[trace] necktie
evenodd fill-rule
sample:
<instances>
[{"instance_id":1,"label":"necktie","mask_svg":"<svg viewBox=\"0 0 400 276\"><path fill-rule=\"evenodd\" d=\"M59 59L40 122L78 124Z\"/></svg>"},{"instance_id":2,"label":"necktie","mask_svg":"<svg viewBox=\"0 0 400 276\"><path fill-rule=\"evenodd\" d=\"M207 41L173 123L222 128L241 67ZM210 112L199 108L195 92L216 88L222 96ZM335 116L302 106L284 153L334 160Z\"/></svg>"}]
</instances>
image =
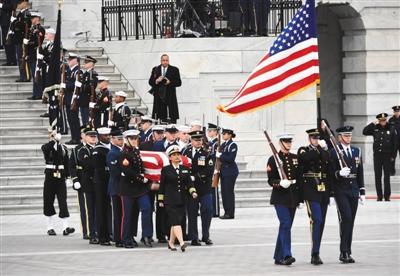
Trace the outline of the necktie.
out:
<instances>
[{"instance_id":1,"label":"necktie","mask_svg":"<svg viewBox=\"0 0 400 276\"><path fill-rule=\"evenodd\" d=\"M163 66L162 71L162 76L165 77L165 68Z\"/></svg>"},{"instance_id":2,"label":"necktie","mask_svg":"<svg viewBox=\"0 0 400 276\"><path fill-rule=\"evenodd\" d=\"M350 160L351 158L351 154L349 148L347 148L347 155Z\"/></svg>"}]
</instances>

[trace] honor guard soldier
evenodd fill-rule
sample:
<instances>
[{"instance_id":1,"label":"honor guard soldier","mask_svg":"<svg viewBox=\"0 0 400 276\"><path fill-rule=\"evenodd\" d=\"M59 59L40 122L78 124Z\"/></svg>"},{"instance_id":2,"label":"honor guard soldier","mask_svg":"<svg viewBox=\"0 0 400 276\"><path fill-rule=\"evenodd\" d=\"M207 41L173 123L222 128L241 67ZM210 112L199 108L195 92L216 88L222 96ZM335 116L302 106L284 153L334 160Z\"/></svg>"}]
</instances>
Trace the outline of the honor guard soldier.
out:
<instances>
[{"instance_id":1,"label":"honor guard soldier","mask_svg":"<svg viewBox=\"0 0 400 276\"><path fill-rule=\"evenodd\" d=\"M217 151L218 134L220 130L220 128L216 125L208 122L207 135L209 139L209 143L210 153L215 166L216 155L215 157L215 155ZM219 196L218 185L216 188L212 187L212 195L213 213L213 217L219 217L220 215Z\"/></svg>"},{"instance_id":2,"label":"honor guard soldier","mask_svg":"<svg viewBox=\"0 0 400 276\"><path fill-rule=\"evenodd\" d=\"M231 139L237 137L233 130L225 128L222 131L223 140L224 140L220 147L220 152L216 152L216 158L219 158L221 161L221 193L223 206L225 214L219 218L223 219L234 219L235 209L235 198L234 189L236 180L239 174L238 166L235 161L238 149L237 144Z\"/></svg>"},{"instance_id":3,"label":"honor guard soldier","mask_svg":"<svg viewBox=\"0 0 400 276\"><path fill-rule=\"evenodd\" d=\"M103 127L97 129L98 137L99 141L96 145L93 150L92 156L94 171L94 182L95 198L95 202L96 210L95 208L97 230L99 239L100 245L111 246L110 239L108 215L111 210L110 201L108 194L109 169L107 166L106 161L107 155L111 147L110 142L110 129Z\"/></svg>"},{"instance_id":4,"label":"honor guard soldier","mask_svg":"<svg viewBox=\"0 0 400 276\"><path fill-rule=\"evenodd\" d=\"M340 157L335 149L331 149L332 166L334 175L332 186L335 195L340 227L340 252L339 260L344 263L353 263L355 262L351 255L352 254L351 247L353 233L353 229L357 210L358 202L363 205L365 201L365 193L362 158L360 149L351 145L353 126L344 126L337 129L338 139L340 143L339 148L344 159L345 163L343 164Z\"/></svg>"},{"instance_id":5,"label":"honor guard soldier","mask_svg":"<svg viewBox=\"0 0 400 276\"><path fill-rule=\"evenodd\" d=\"M318 129L310 129L306 131L309 136L309 145L305 147L300 147L298 151L299 171L299 185L301 193L300 197L305 203L310 221L312 241L311 263L315 265L319 265L323 263L319 255L320 251L320 245L323 233L328 205L331 201L333 206L334 198L330 198L331 194L329 167L330 167L330 157L325 140L319 140L320 136L320 133Z\"/></svg>"},{"instance_id":6,"label":"honor guard soldier","mask_svg":"<svg viewBox=\"0 0 400 276\"><path fill-rule=\"evenodd\" d=\"M128 129L129 123L131 116L131 111L125 100L128 94L123 91L117 91L114 98L115 104L112 114L112 118L109 118L108 125L110 127L115 127L121 130L122 131L124 131Z\"/></svg>"},{"instance_id":7,"label":"honor guard soldier","mask_svg":"<svg viewBox=\"0 0 400 276\"><path fill-rule=\"evenodd\" d=\"M197 219L200 205L200 210L202 226L202 241L207 245L211 245L213 244L209 237L210 236L209 232L212 218L212 204L211 185L214 168L214 164L209 152L202 147L202 139L205 134L201 131L195 131L189 133L191 140L191 146L184 150L182 154L192 160L191 177L197 192L198 196L197 198L189 198L187 203L188 209L188 226L189 238L191 241L191 245L197 246L201 245L198 235Z\"/></svg>"},{"instance_id":8,"label":"honor guard soldier","mask_svg":"<svg viewBox=\"0 0 400 276\"><path fill-rule=\"evenodd\" d=\"M96 102L90 102L89 105L93 112L94 120L94 126L96 129L102 127L107 127L109 119L110 108L112 108L112 95L108 88L109 84L109 79L102 76L98 76L97 90L99 88L99 92L96 97L97 98Z\"/></svg>"},{"instance_id":9,"label":"honor guard soldier","mask_svg":"<svg viewBox=\"0 0 400 276\"><path fill-rule=\"evenodd\" d=\"M139 149L139 131L132 129L124 132L123 134L126 141L120 157L119 162L121 173L120 185L123 209L122 230L122 238L125 248L133 248L134 246L132 242L133 232L132 219L135 201L139 206L141 214L142 236L141 242L147 247L152 247L151 239L153 235L152 220L152 208L149 195L150 187L148 179L144 177L144 168Z\"/></svg>"},{"instance_id":10,"label":"honor guard soldier","mask_svg":"<svg viewBox=\"0 0 400 276\"><path fill-rule=\"evenodd\" d=\"M112 202L113 234L113 239L116 247L123 247L123 244L121 238L122 206L121 204L120 189L120 183L121 171L119 167L118 161L121 154L124 143L123 136L121 130L117 129L113 129L111 132L111 148L107 156L107 165L110 172L110 176L108 186L108 193L110 197Z\"/></svg>"},{"instance_id":11,"label":"honor guard soldier","mask_svg":"<svg viewBox=\"0 0 400 276\"><path fill-rule=\"evenodd\" d=\"M399 152L399 159L400 157L400 105L397 105L392 107L393 111L393 115L389 120L389 124L395 128L397 136L397 147L396 154L392 163L391 176L395 175L396 172L395 167L395 160L397 156L397 152Z\"/></svg>"},{"instance_id":12,"label":"honor guard soldier","mask_svg":"<svg viewBox=\"0 0 400 276\"><path fill-rule=\"evenodd\" d=\"M178 136L177 141L178 145L181 150L181 152L188 147L191 147L190 140L190 134L189 136L190 131L190 127L185 125L181 125L183 126L178 126Z\"/></svg>"},{"instance_id":13,"label":"honor guard soldier","mask_svg":"<svg viewBox=\"0 0 400 276\"><path fill-rule=\"evenodd\" d=\"M80 73L79 65L80 59L77 54L70 52L68 56L68 66L66 70L66 76L65 91L64 100L65 110L67 115L68 123L70 127L71 133L71 140L65 143L69 145L79 144L80 132L79 130L80 128L79 112L77 104L75 110L72 106L73 101L79 99L79 95L77 95L77 89L80 89L81 83L77 79L77 74Z\"/></svg>"},{"instance_id":14,"label":"honor guard soldier","mask_svg":"<svg viewBox=\"0 0 400 276\"><path fill-rule=\"evenodd\" d=\"M32 11L30 15L31 23L31 27L29 31L28 38L24 39L23 43L26 44L26 48L28 49L27 58L26 56L28 64L29 62L30 74L33 80L33 96L27 99L34 100L42 100L42 89L38 82L35 78L36 73L37 57L38 48L42 45L45 35L45 29L40 25L41 14L38 12L34 12Z\"/></svg>"},{"instance_id":15,"label":"honor guard soldier","mask_svg":"<svg viewBox=\"0 0 400 276\"><path fill-rule=\"evenodd\" d=\"M41 147L46 162L45 171L45 177L43 194L44 214L47 218L47 231L48 235L56 235L53 225L52 217L56 214L54 206L55 195L57 198L60 211L58 216L62 219L63 227L63 235L68 235L74 232L75 228L68 227L68 219L69 215L67 203L67 185L65 185L71 181L65 181L69 176L69 162L68 151L65 145L61 145L61 135L54 130L50 135L50 141Z\"/></svg>"},{"instance_id":16,"label":"honor guard soldier","mask_svg":"<svg viewBox=\"0 0 400 276\"><path fill-rule=\"evenodd\" d=\"M15 18L15 14L17 2L14 0L2 0L0 4L0 12L1 16L0 20L1 38L0 36L1 41L1 45L4 47L6 55L6 63L2 64L2 66L17 66L16 59L15 48L12 40L13 38L13 29Z\"/></svg>"},{"instance_id":17,"label":"honor guard soldier","mask_svg":"<svg viewBox=\"0 0 400 276\"><path fill-rule=\"evenodd\" d=\"M29 8L29 1L23 1L18 4L17 8L18 12L14 21L12 30L13 34L13 42L15 46L15 51L17 58L17 62L19 67L20 77L16 82L29 82L31 79L30 71L28 63L26 59L27 51L25 54L24 45L24 39L27 39L29 29L31 28L31 24Z\"/></svg>"},{"instance_id":18,"label":"honor guard soldier","mask_svg":"<svg viewBox=\"0 0 400 276\"><path fill-rule=\"evenodd\" d=\"M77 191L78 195L78 201L80 217L83 237L84 241L89 239L89 235L87 223L87 216L85 196L83 191L81 188L82 176L82 172L83 168L81 163L78 158L78 153L85 145L85 131L84 133L85 128L83 127L81 130L81 143L71 150L71 155L69 161L69 169L73 185L72 184L73 189Z\"/></svg>"},{"instance_id":19,"label":"honor guard soldier","mask_svg":"<svg viewBox=\"0 0 400 276\"><path fill-rule=\"evenodd\" d=\"M381 202L384 196L385 201L390 201L391 190L390 181L390 176L391 162L393 162L395 158L397 149L397 140L395 128L389 124L387 120L388 114L386 113L381 113L376 116L376 121L369 124L363 130L363 135L369 135L373 136L373 152L375 180L375 184L377 195L377 200ZM384 173L384 191L382 194L382 168Z\"/></svg>"},{"instance_id":20,"label":"honor guard soldier","mask_svg":"<svg viewBox=\"0 0 400 276\"><path fill-rule=\"evenodd\" d=\"M91 105L94 106L96 99L96 94L95 90L97 86L98 79L98 75L94 68L95 64L97 61L96 59L90 56L86 56L84 60L84 67L85 71L82 75L81 81L82 85L81 91L79 99L79 104L80 112L82 120L82 125L87 125L89 122L89 102L92 102ZM93 120L93 118L90 119Z\"/></svg>"},{"instance_id":21,"label":"honor guard soldier","mask_svg":"<svg viewBox=\"0 0 400 276\"><path fill-rule=\"evenodd\" d=\"M84 146L80 148L77 152L78 160L82 167L82 172L81 189L84 194L85 200L85 205L87 213L87 225L89 237L89 244L98 244L99 242L96 232L95 203L94 171L93 161L92 154L97 141L97 132L92 128L88 127L84 129L85 136L84 134L85 143Z\"/></svg>"},{"instance_id":22,"label":"honor guard soldier","mask_svg":"<svg viewBox=\"0 0 400 276\"><path fill-rule=\"evenodd\" d=\"M267 164L268 184L273 187L270 202L274 207L280 223L278 236L274 254L275 264L280 265L290 265L295 262L295 258L292 256L291 249L291 229L295 215L296 208L299 204L299 190L298 183L296 183L298 175L298 164L297 155L290 152L292 146L293 134L283 134L278 136L279 139L280 151L269 158ZM284 177L279 167L281 163L285 177Z\"/></svg>"},{"instance_id":23,"label":"honor guard soldier","mask_svg":"<svg viewBox=\"0 0 400 276\"><path fill-rule=\"evenodd\" d=\"M163 140L157 141L154 145L154 151L160 151L165 152L167 148L173 145L175 145L179 146L176 139L177 134L178 130L175 125L170 125L166 126L164 134L165 134L165 138L161 139Z\"/></svg>"},{"instance_id":24,"label":"honor guard soldier","mask_svg":"<svg viewBox=\"0 0 400 276\"><path fill-rule=\"evenodd\" d=\"M140 139L141 143L145 142L149 140L152 134L152 128L153 122L154 120L150 117L145 115L141 117L140 130Z\"/></svg>"}]
</instances>

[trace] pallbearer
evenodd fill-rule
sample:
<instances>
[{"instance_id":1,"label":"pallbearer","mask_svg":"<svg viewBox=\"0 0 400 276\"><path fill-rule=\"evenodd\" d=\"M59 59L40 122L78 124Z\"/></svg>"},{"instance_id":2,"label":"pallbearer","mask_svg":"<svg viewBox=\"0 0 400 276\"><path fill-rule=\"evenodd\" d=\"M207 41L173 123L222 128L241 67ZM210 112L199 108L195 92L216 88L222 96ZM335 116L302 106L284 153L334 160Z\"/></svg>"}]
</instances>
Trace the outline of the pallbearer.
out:
<instances>
[{"instance_id":1,"label":"pallbearer","mask_svg":"<svg viewBox=\"0 0 400 276\"><path fill-rule=\"evenodd\" d=\"M351 247L354 223L358 205L358 202L363 205L365 201L365 193L363 171L363 166L361 154L361 149L358 148L351 145L353 126L344 126L337 129L338 139L340 143L339 147L344 157L345 164L341 161L339 156L335 149L331 149L332 165L334 176L332 183L336 201L340 227L340 252L339 260L344 263L353 263L355 262L351 255L352 254Z\"/></svg>"},{"instance_id":2,"label":"pallbearer","mask_svg":"<svg viewBox=\"0 0 400 276\"><path fill-rule=\"evenodd\" d=\"M292 256L291 247L291 229L295 215L296 208L299 204L299 187L297 182L298 170L298 164L297 155L289 152L292 146L293 134L283 134L278 136L280 149L279 153L273 150L274 155L269 158L267 166L268 180L269 185L273 187L270 203L274 206L278 218L280 222L279 231L274 254L275 264L280 265L290 265L295 262L295 258ZM279 170L283 167L283 173Z\"/></svg>"}]
</instances>

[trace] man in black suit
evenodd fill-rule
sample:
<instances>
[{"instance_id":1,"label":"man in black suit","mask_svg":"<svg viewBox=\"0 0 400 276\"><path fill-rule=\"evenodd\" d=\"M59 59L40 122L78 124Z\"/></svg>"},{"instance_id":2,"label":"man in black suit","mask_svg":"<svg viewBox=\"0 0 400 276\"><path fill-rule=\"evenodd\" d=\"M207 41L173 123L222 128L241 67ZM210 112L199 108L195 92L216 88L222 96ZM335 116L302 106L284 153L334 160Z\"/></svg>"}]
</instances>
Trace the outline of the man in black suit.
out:
<instances>
[{"instance_id":1,"label":"man in black suit","mask_svg":"<svg viewBox=\"0 0 400 276\"><path fill-rule=\"evenodd\" d=\"M149 85L153 88L149 91L154 95L152 118L156 119L156 120L160 119L163 121L168 121L171 123L176 123L176 121L179 117L178 104L176 94L176 87L180 87L182 83L180 77L179 68L169 65L169 56L165 54L161 55L161 64L153 68L149 81Z\"/></svg>"}]
</instances>

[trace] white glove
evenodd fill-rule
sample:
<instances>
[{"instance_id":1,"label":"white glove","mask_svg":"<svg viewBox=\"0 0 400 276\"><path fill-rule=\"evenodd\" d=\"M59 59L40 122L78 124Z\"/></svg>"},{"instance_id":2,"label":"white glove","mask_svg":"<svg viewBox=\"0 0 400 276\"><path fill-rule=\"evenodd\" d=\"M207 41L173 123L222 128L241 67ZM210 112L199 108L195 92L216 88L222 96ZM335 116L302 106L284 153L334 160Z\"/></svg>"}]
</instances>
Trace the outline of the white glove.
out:
<instances>
[{"instance_id":1,"label":"white glove","mask_svg":"<svg viewBox=\"0 0 400 276\"><path fill-rule=\"evenodd\" d=\"M68 178L68 179L65 180L66 185L68 186L72 186L73 185L72 180Z\"/></svg>"},{"instance_id":2,"label":"white glove","mask_svg":"<svg viewBox=\"0 0 400 276\"><path fill-rule=\"evenodd\" d=\"M44 56L41 54L37 53L37 59L39 60L43 60Z\"/></svg>"},{"instance_id":3,"label":"white glove","mask_svg":"<svg viewBox=\"0 0 400 276\"><path fill-rule=\"evenodd\" d=\"M299 210L304 208L304 203L300 202L297 207Z\"/></svg>"},{"instance_id":4,"label":"white glove","mask_svg":"<svg viewBox=\"0 0 400 276\"><path fill-rule=\"evenodd\" d=\"M66 83L60 83L60 87L65 89L66 87Z\"/></svg>"},{"instance_id":5,"label":"white glove","mask_svg":"<svg viewBox=\"0 0 400 276\"><path fill-rule=\"evenodd\" d=\"M110 120L108 120L108 126L110 127L115 125L115 122Z\"/></svg>"},{"instance_id":6,"label":"white glove","mask_svg":"<svg viewBox=\"0 0 400 276\"><path fill-rule=\"evenodd\" d=\"M366 196L364 195L360 195L359 199L359 203L362 205L364 205L364 204L366 200Z\"/></svg>"},{"instance_id":7,"label":"white glove","mask_svg":"<svg viewBox=\"0 0 400 276\"><path fill-rule=\"evenodd\" d=\"M349 175L351 170L349 170L351 169L347 167L343 167L339 172L340 176L345 177L347 177Z\"/></svg>"},{"instance_id":8,"label":"white glove","mask_svg":"<svg viewBox=\"0 0 400 276\"><path fill-rule=\"evenodd\" d=\"M326 149L328 149L327 144L325 140L319 140L318 143L319 144L321 148Z\"/></svg>"},{"instance_id":9,"label":"white glove","mask_svg":"<svg viewBox=\"0 0 400 276\"><path fill-rule=\"evenodd\" d=\"M190 177L192 181L195 181L195 177L193 176Z\"/></svg>"},{"instance_id":10,"label":"white glove","mask_svg":"<svg viewBox=\"0 0 400 276\"><path fill-rule=\"evenodd\" d=\"M75 81L75 86L79 88L82 86L82 83L78 81Z\"/></svg>"},{"instance_id":11,"label":"white glove","mask_svg":"<svg viewBox=\"0 0 400 276\"><path fill-rule=\"evenodd\" d=\"M334 197L330 197L329 202L329 206L333 207L334 206L336 205L336 202Z\"/></svg>"},{"instance_id":12,"label":"white glove","mask_svg":"<svg viewBox=\"0 0 400 276\"><path fill-rule=\"evenodd\" d=\"M15 21L17 18L12 16L11 15L10 22L11 22Z\"/></svg>"},{"instance_id":13,"label":"white glove","mask_svg":"<svg viewBox=\"0 0 400 276\"><path fill-rule=\"evenodd\" d=\"M24 38L23 40L23 44L26 45L28 45L29 41L29 39Z\"/></svg>"},{"instance_id":14,"label":"white glove","mask_svg":"<svg viewBox=\"0 0 400 276\"><path fill-rule=\"evenodd\" d=\"M89 108L94 108L96 104L95 102L90 102L89 104Z\"/></svg>"},{"instance_id":15,"label":"white glove","mask_svg":"<svg viewBox=\"0 0 400 276\"><path fill-rule=\"evenodd\" d=\"M76 182L72 184L74 189L78 190L79 188L80 190L81 186L80 182Z\"/></svg>"},{"instance_id":16,"label":"white glove","mask_svg":"<svg viewBox=\"0 0 400 276\"><path fill-rule=\"evenodd\" d=\"M2 8L3 4L4 3L0 3L0 8Z\"/></svg>"},{"instance_id":17,"label":"white glove","mask_svg":"<svg viewBox=\"0 0 400 276\"><path fill-rule=\"evenodd\" d=\"M289 187L291 183L290 181L286 179L281 179L279 185L284 188L285 188L285 189Z\"/></svg>"},{"instance_id":18,"label":"white glove","mask_svg":"<svg viewBox=\"0 0 400 276\"><path fill-rule=\"evenodd\" d=\"M145 183L146 183L150 180L145 177L143 179L144 184Z\"/></svg>"},{"instance_id":19,"label":"white glove","mask_svg":"<svg viewBox=\"0 0 400 276\"><path fill-rule=\"evenodd\" d=\"M216 158L220 158L222 154L221 152L216 152Z\"/></svg>"},{"instance_id":20,"label":"white glove","mask_svg":"<svg viewBox=\"0 0 400 276\"><path fill-rule=\"evenodd\" d=\"M60 133L58 133L54 135L54 139L59 142L59 140L60 142L62 137Z\"/></svg>"}]
</instances>

